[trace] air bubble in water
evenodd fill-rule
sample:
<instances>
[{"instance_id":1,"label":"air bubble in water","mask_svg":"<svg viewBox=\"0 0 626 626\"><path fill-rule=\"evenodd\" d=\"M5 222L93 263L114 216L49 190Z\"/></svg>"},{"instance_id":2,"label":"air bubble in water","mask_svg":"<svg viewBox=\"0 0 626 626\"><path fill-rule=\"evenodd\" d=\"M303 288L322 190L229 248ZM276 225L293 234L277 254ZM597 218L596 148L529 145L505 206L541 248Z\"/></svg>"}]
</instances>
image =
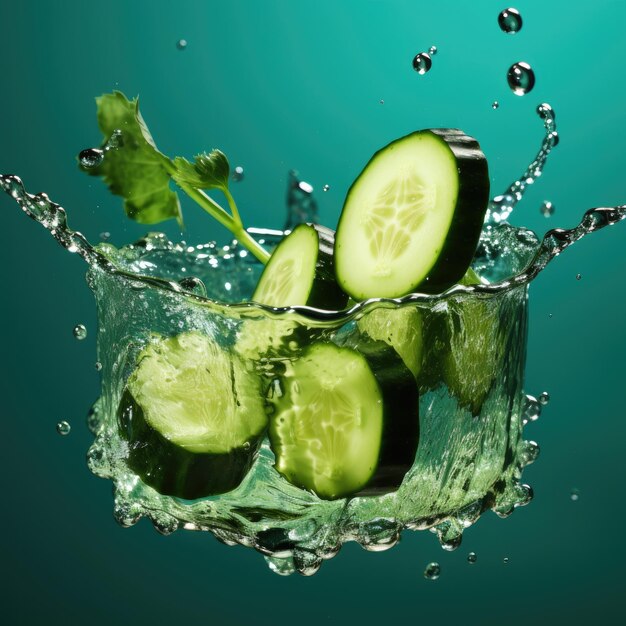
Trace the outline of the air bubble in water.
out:
<instances>
[{"instance_id":1,"label":"air bubble in water","mask_svg":"<svg viewBox=\"0 0 626 626\"><path fill-rule=\"evenodd\" d=\"M440 565L435 562L430 562L426 567L424 571L424 578L431 580L435 580L439 578L441 571Z\"/></svg>"},{"instance_id":2,"label":"air bubble in water","mask_svg":"<svg viewBox=\"0 0 626 626\"><path fill-rule=\"evenodd\" d=\"M530 422L536 421L540 416L542 407L538 400L534 396L526 395L525 404L522 416L522 424L525 425Z\"/></svg>"},{"instance_id":3,"label":"air bubble in water","mask_svg":"<svg viewBox=\"0 0 626 626\"><path fill-rule=\"evenodd\" d=\"M176 47L180 50L185 50L188 44L187 40L183 39L179 39L176 44Z\"/></svg>"},{"instance_id":4,"label":"air bubble in water","mask_svg":"<svg viewBox=\"0 0 626 626\"><path fill-rule=\"evenodd\" d=\"M579 272L576 276L576 280L581 280L582 276Z\"/></svg>"},{"instance_id":5,"label":"air bubble in water","mask_svg":"<svg viewBox=\"0 0 626 626\"><path fill-rule=\"evenodd\" d=\"M67 421L64 420L57 423L56 428L57 431L59 435L65 436L69 434L71 430L71 426L70 425Z\"/></svg>"},{"instance_id":6,"label":"air bubble in water","mask_svg":"<svg viewBox=\"0 0 626 626\"><path fill-rule=\"evenodd\" d=\"M100 233L99 236L102 241L107 241L110 239L111 235L111 233L107 231L104 231Z\"/></svg>"},{"instance_id":7,"label":"air bubble in water","mask_svg":"<svg viewBox=\"0 0 626 626\"><path fill-rule=\"evenodd\" d=\"M379 104L384 105L385 102L384 99L380 99L382 100L379 100Z\"/></svg>"},{"instance_id":8,"label":"air bubble in water","mask_svg":"<svg viewBox=\"0 0 626 626\"><path fill-rule=\"evenodd\" d=\"M494 101L491 106L493 107L491 108L495 110L499 108L499 103L498 101Z\"/></svg>"},{"instance_id":9,"label":"air bubble in water","mask_svg":"<svg viewBox=\"0 0 626 626\"><path fill-rule=\"evenodd\" d=\"M326 192L330 189L330 185L329 184L325 184L323 187L323 191Z\"/></svg>"},{"instance_id":10,"label":"air bubble in water","mask_svg":"<svg viewBox=\"0 0 626 626\"><path fill-rule=\"evenodd\" d=\"M502 31L509 34L514 34L522 28L522 19L521 15L517 9L511 7L501 11L498 17L498 23Z\"/></svg>"},{"instance_id":11,"label":"air bubble in water","mask_svg":"<svg viewBox=\"0 0 626 626\"><path fill-rule=\"evenodd\" d=\"M503 560L503 562L505 565L509 563L509 557L504 557Z\"/></svg>"},{"instance_id":12,"label":"air bubble in water","mask_svg":"<svg viewBox=\"0 0 626 626\"><path fill-rule=\"evenodd\" d=\"M416 72L421 75L425 74L431 69L432 63L431 56L427 53L418 53L414 58L412 62L413 67Z\"/></svg>"},{"instance_id":13,"label":"air bubble in water","mask_svg":"<svg viewBox=\"0 0 626 626\"><path fill-rule=\"evenodd\" d=\"M554 213L554 205L549 201L544 201L540 207L540 211L545 218L549 217L553 215Z\"/></svg>"},{"instance_id":14,"label":"air bubble in water","mask_svg":"<svg viewBox=\"0 0 626 626\"><path fill-rule=\"evenodd\" d=\"M530 65L524 62L519 62L512 65L509 69L507 75L507 81L509 86L515 95L522 96L528 93L533 89L535 82L535 75Z\"/></svg>"},{"instance_id":15,"label":"air bubble in water","mask_svg":"<svg viewBox=\"0 0 626 626\"><path fill-rule=\"evenodd\" d=\"M101 362L97 361L96 360L95 367L96 371L100 371L102 370L102 366Z\"/></svg>"},{"instance_id":16,"label":"air bubble in water","mask_svg":"<svg viewBox=\"0 0 626 626\"><path fill-rule=\"evenodd\" d=\"M578 501L579 499L579 491L577 488L573 488L570 493L570 499L573 501Z\"/></svg>"},{"instance_id":17,"label":"air bubble in water","mask_svg":"<svg viewBox=\"0 0 626 626\"><path fill-rule=\"evenodd\" d=\"M82 324L77 324L73 329L73 333L74 337L78 340L84 340L87 336L87 331L86 327Z\"/></svg>"},{"instance_id":18,"label":"air bubble in water","mask_svg":"<svg viewBox=\"0 0 626 626\"><path fill-rule=\"evenodd\" d=\"M542 392L539 397L539 400L540 404L544 406L548 404L550 400L550 396L548 392Z\"/></svg>"},{"instance_id":19,"label":"air bubble in water","mask_svg":"<svg viewBox=\"0 0 626 626\"><path fill-rule=\"evenodd\" d=\"M85 168L90 169L97 167L102 163L104 156L104 151L100 149L96 148L88 148L80 152L78 157L80 165Z\"/></svg>"},{"instance_id":20,"label":"air bubble in water","mask_svg":"<svg viewBox=\"0 0 626 626\"><path fill-rule=\"evenodd\" d=\"M467 561L471 564L472 564L476 563L477 559L477 556L475 552L470 552L467 557Z\"/></svg>"},{"instance_id":21,"label":"air bubble in water","mask_svg":"<svg viewBox=\"0 0 626 626\"><path fill-rule=\"evenodd\" d=\"M434 45L429 48L428 53L432 56L436 55L438 50L436 46L435 47Z\"/></svg>"},{"instance_id":22,"label":"air bubble in water","mask_svg":"<svg viewBox=\"0 0 626 626\"><path fill-rule=\"evenodd\" d=\"M233 171L232 178L235 182L239 182L243 180L244 178L244 168L241 166L236 166Z\"/></svg>"}]
</instances>

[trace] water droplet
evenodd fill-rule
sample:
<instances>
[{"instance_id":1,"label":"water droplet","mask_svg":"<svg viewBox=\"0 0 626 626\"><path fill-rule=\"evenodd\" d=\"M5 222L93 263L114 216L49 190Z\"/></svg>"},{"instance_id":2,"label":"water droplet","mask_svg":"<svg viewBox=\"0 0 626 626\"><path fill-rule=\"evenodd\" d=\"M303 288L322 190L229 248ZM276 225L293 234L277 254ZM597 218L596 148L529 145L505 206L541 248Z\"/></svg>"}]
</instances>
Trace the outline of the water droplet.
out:
<instances>
[{"instance_id":1,"label":"water droplet","mask_svg":"<svg viewBox=\"0 0 626 626\"><path fill-rule=\"evenodd\" d=\"M549 318L552 318L553 316L553 314L551 313L549 313Z\"/></svg>"},{"instance_id":2,"label":"water droplet","mask_svg":"<svg viewBox=\"0 0 626 626\"><path fill-rule=\"evenodd\" d=\"M313 186L310 184L304 181L299 181L298 184L298 188L303 192L307 194L312 194L314 190Z\"/></svg>"},{"instance_id":3,"label":"water droplet","mask_svg":"<svg viewBox=\"0 0 626 626\"><path fill-rule=\"evenodd\" d=\"M510 563L509 562L509 557L504 557L503 559L503 563L506 564Z\"/></svg>"},{"instance_id":4,"label":"water droplet","mask_svg":"<svg viewBox=\"0 0 626 626\"><path fill-rule=\"evenodd\" d=\"M477 559L477 556L475 552L470 552L467 557L467 561L471 564L472 564L476 563Z\"/></svg>"},{"instance_id":5,"label":"water droplet","mask_svg":"<svg viewBox=\"0 0 626 626\"><path fill-rule=\"evenodd\" d=\"M499 108L499 103L498 101L494 101L491 106L493 107L491 108L495 110Z\"/></svg>"},{"instance_id":6,"label":"water droplet","mask_svg":"<svg viewBox=\"0 0 626 626\"><path fill-rule=\"evenodd\" d=\"M432 56L436 55L438 50L436 46L433 45L429 48L428 53Z\"/></svg>"},{"instance_id":7,"label":"water droplet","mask_svg":"<svg viewBox=\"0 0 626 626\"><path fill-rule=\"evenodd\" d=\"M412 62L413 67L416 72L421 75L425 74L431 69L432 63L431 56L427 53L418 53L414 58Z\"/></svg>"},{"instance_id":8,"label":"water droplet","mask_svg":"<svg viewBox=\"0 0 626 626\"><path fill-rule=\"evenodd\" d=\"M522 424L525 425L530 422L536 421L540 417L542 408L541 405L535 397L530 395L526 395L525 404L524 409L522 415Z\"/></svg>"},{"instance_id":9,"label":"water droplet","mask_svg":"<svg viewBox=\"0 0 626 626\"><path fill-rule=\"evenodd\" d=\"M579 491L577 488L573 488L570 493L570 499L573 501L578 501L579 499Z\"/></svg>"},{"instance_id":10,"label":"water droplet","mask_svg":"<svg viewBox=\"0 0 626 626\"><path fill-rule=\"evenodd\" d=\"M239 182L243 180L244 178L244 168L241 166L236 166L233 171L232 178L235 182Z\"/></svg>"},{"instance_id":11,"label":"water droplet","mask_svg":"<svg viewBox=\"0 0 626 626\"><path fill-rule=\"evenodd\" d=\"M104 156L104 151L100 149L96 148L88 148L80 152L78 157L80 165L85 168L90 169L97 167L102 163Z\"/></svg>"},{"instance_id":12,"label":"water droplet","mask_svg":"<svg viewBox=\"0 0 626 626\"><path fill-rule=\"evenodd\" d=\"M539 401L541 405L545 406L549 403L550 399L550 397L549 393L545 391L541 393L539 397Z\"/></svg>"},{"instance_id":13,"label":"water droplet","mask_svg":"<svg viewBox=\"0 0 626 626\"><path fill-rule=\"evenodd\" d=\"M330 185L329 184L325 184L323 187L323 191L326 192L330 189Z\"/></svg>"},{"instance_id":14,"label":"water droplet","mask_svg":"<svg viewBox=\"0 0 626 626\"><path fill-rule=\"evenodd\" d=\"M71 426L70 425L67 421L64 420L57 423L56 428L57 431L59 435L65 436L69 434L71 430Z\"/></svg>"},{"instance_id":15,"label":"water droplet","mask_svg":"<svg viewBox=\"0 0 626 626\"><path fill-rule=\"evenodd\" d=\"M73 333L74 337L78 340L84 340L87 336L87 331L86 327L82 324L77 324L73 329Z\"/></svg>"},{"instance_id":16,"label":"water droplet","mask_svg":"<svg viewBox=\"0 0 626 626\"><path fill-rule=\"evenodd\" d=\"M579 272L576 276L576 280L581 280L582 276Z\"/></svg>"},{"instance_id":17,"label":"water droplet","mask_svg":"<svg viewBox=\"0 0 626 626\"><path fill-rule=\"evenodd\" d=\"M549 217L553 215L554 213L554 205L549 201L544 201L540 207L540 211L545 218Z\"/></svg>"},{"instance_id":18,"label":"water droplet","mask_svg":"<svg viewBox=\"0 0 626 626\"><path fill-rule=\"evenodd\" d=\"M522 28L522 18L518 10L512 7L502 10L498 17L498 23L502 31L509 34L514 34Z\"/></svg>"},{"instance_id":19,"label":"water droplet","mask_svg":"<svg viewBox=\"0 0 626 626\"><path fill-rule=\"evenodd\" d=\"M185 50L188 44L187 40L183 39L179 39L176 44L176 47L180 50Z\"/></svg>"},{"instance_id":20,"label":"water droplet","mask_svg":"<svg viewBox=\"0 0 626 626\"><path fill-rule=\"evenodd\" d=\"M95 367L96 371L100 371L102 370L102 366L101 362L97 361L95 364Z\"/></svg>"},{"instance_id":21,"label":"water droplet","mask_svg":"<svg viewBox=\"0 0 626 626\"><path fill-rule=\"evenodd\" d=\"M440 565L435 562L430 562L426 567L424 571L424 578L431 580L435 580L439 578L441 571Z\"/></svg>"},{"instance_id":22,"label":"water droplet","mask_svg":"<svg viewBox=\"0 0 626 626\"><path fill-rule=\"evenodd\" d=\"M507 75L507 81L509 86L515 95L522 96L528 93L533 89L535 82L535 75L530 65L524 62L519 62L512 65L509 69Z\"/></svg>"},{"instance_id":23,"label":"water droplet","mask_svg":"<svg viewBox=\"0 0 626 626\"><path fill-rule=\"evenodd\" d=\"M100 233L99 236L102 241L106 241L110 239L111 235L111 233L107 231L104 231Z\"/></svg>"},{"instance_id":24,"label":"water droplet","mask_svg":"<svg viewBox=\"0 0 626 626\"><path fill-rule=\"evenodd\" d=\"M113 149L117 149L123 146L124 142L123 138L123 134L121 130L117 129L113 131L113 132L106 143L104 149L106 151Z\"/></svg>"},{"instance_id":25,"label":"water droplet","mask_svg":"<svg viewBox=\"0 0 626 626\"><path fill-rule=\"evenodd\" d=\"M380 101L379 99L379 104L384 105L385 102L382 98Z\"/></svg>"},{"instance_id":26,"label":"water droplet","mask_svg":"<svg viewBox=\"0 0 626 626\"><path fill-rule=\"evenodd\" d=\"M546 103L542 103L538 105L536 110L539 116L544 120L548 119L553 121L555 118L555 114L553 109L550 104Z\"/></svg>"}]
</instances>

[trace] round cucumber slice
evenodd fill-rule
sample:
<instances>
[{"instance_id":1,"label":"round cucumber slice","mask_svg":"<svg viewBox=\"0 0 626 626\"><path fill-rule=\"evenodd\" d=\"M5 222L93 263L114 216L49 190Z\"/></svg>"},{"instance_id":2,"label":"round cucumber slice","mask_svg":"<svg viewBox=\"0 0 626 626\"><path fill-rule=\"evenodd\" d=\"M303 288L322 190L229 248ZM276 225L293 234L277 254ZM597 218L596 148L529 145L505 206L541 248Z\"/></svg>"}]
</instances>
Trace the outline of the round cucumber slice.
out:
<instances>
[{"instance_id":1,"label":"round cucumber slice","mask_svg":"<svg viewBox=\"0 0 626 626\"><path fill-rule=\"evenodd\" d=\"M348 191L336 234L335 259L337 280L341 288L357 300L378 297L398 297L417 290L432 293L440 292L452 285L464 274L474 254L480 234L489 197L489 180L486 160L477 142L458 129L430 129L416 132L393 142L375 154Z\"/></svg>"},{"instance_id":2,"label":"round cucumber slice","mask_svg":"<svg viewBox=\"0 0 626 626\"><path fill-rule=\"evenodd\" d=\"M270 419L270 442L276 457L275 468L291 483L310 490L325 499L334 499L351 495L388 492L398 487L414 460L419 432L417 389L413 377L393 350L382 342L371 342L362 352L329 344L315 344L306 349L302 356L288 365L286 375L280 379L281 392L270 399L274 412Z\"/></svg>"},{"instance_id":3,"label":"round cucumber slice","mask_svg":"<svg viewBox=\"0 0 626 626\"><path fill-rule=\"evenodd\" d=\"M154 339L139 355L136 368L129 380L119 409L120 425L129 442L129 466L147 483L162 493L189 499L229 491L239 484L249 469L267 424L261 381L236 355L229 354L213 340L197 332L189 332L173 337Z\"/></svg>"}]
</instances>

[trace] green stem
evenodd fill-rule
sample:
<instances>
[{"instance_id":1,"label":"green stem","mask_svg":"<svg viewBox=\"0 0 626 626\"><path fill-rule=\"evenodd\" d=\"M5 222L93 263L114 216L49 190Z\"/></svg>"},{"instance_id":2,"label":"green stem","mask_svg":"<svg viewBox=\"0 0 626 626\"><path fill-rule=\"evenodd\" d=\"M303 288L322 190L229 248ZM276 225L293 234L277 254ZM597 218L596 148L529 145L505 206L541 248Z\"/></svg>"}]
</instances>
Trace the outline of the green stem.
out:
<instances>
[{"instance_id":1,"label":"green stem","mask_svg":"<svg viewBox=\"0 0 626 626\"><path fill-rule=\"evenodd\" d=\"M228 188L226 186L223 190L226 197L234 220L238 225L239 227L243 229L243 224L241 219L235 202Z\"/></svg>"}]
</instances>

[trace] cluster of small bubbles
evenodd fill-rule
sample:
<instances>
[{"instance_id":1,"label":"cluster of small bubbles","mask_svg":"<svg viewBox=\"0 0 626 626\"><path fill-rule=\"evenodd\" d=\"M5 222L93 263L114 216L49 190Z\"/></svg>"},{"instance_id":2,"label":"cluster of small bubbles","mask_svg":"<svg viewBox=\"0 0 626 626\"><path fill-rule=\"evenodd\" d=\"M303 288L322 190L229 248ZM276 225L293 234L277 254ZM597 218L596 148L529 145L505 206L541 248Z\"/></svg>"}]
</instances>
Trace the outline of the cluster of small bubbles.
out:
<instances>
[{"instance_id":1,"label":"cluster of small bubbles","mask_svg":"<svg viewBox=\"0 0 626 626\"><path fill-rule=\"evenodd\" d=\"M73 333L74 337L78 340L84 340L87 336L87 331L86 327L82 324L76 324L73 329Z\"/></svg>"},{"instance_id":2,"label":"cluster of small bubbles","mask_svg":"<svg viewBox=\"0 0 626 626\"><path fill-rule=\"evenodd\" d=\"M554 213L554 205L549 201L544 201L540 207L540 212L541 212L543 216L547 218L552 216Z\"/></svg>"},{"instance_id":3,"label":"cluster of small bubbles","mask_svg":"<svg viewBox=\"0 0 626 626\"><path fill-rule=\"evenodd\" d=\"M573 501L578 501L579 499L579 491L577 488L573 488L570 493L570 499Z\"/></svg>"},{"instance_id":4,"label":"cluster of small bubbles","mask_svg":"<svg viewBox=\"0 0 626 626\"><path fill-rule=\"evenodd\" d=\"M236 166L234 169L232 176L233 181L237 182L241 182L244 178L244 168L241 166Z\"/></svg>"},{"instance_id":5,"label":"cluster of small bubbles","mask_svg":"<svg viewBox=\"0 0 626 626\"><path fill-rule=\"evenodd\" d=\"M187 40L183 38L182 38L177 41L176 46L179 50L185 50L188 44Z\"/></svg>"},{"instance_id":6,"label":"cluster of small bubbles","mask_svg":"<svg viewBox=\"0 0 626 626\"><path fill-rule=\"evenodd\" d=\"M70 425L67 421L64 420L57 423L56 428L57 431L59 435L65 436L69 434L71 430L71 426Z\"/></svg>"},{"instance_id":7,"label":"cluster of small bubbles","mask_svg":"<svg viewBox=\"0 0 626 626\"><path fill-rule=\"evenodd\" d=\"M582 276L579 272L576 276L576 280L581 280Z\"/></svg>"},{"instance_id":8,"label":"cluster of small bubbles","mask_svg":"<svg viewBox=\"0 0 626 626\"><path fill-rule=\"evenodd\" d=\"M104 231L99 234L99 238L103 241L107 241L110 239L111 235L111 233L107 231Z\"/></svg>"},{"instance_id":9,"label":"cluster of small bubbles","mask_svg":"<svg viewBox=\"0 0 626 626\"><path fill-rule=\"evenodd\" d=\"M330 185L329 184L325 184L323 187L323 191L325 192L329 191L330 187Z\"/></svg>"},{"instance_id":10,"label":"cluster of small bubbles","mask_svg":"<svg viewBox=\"0 0 626 626\"><path fill-rule=\"evenodd\" d=\"M549 393L545 391L541 393L539 397L539 401L541 405L545 406L549 403L550 399L550 397Z\"/></svg>"},{"instance_id":11,"label":"cluster of small bubbles","mask_svg":"<svg viewBox=\"0 0 626 626\"><path fill-rule=\"evenodd\" d=\"M503 562L505 565L509 563L509 557L504 557L503 560Z\"/></svg>"},{"instance_id":12,"label":"cluster of small bubbles","mask_svg":"<svg viewBox=\"0 0 626 626\"><path fill-rule=\"evenodd\" d=\"M100 361L96 361L95 365L94 366L96 371L101 371L102 369L102 364Z\"/></svg>"},{"instance_id":13,"label":"cluster of small bubbles","mask_svg":"<svg viewBox=\"0 0 626 626\"><path fill-rule=\"evenodd\" d=\"M439 578L441 573L441 569L440 565L436 562L430 562L426 567L424 571L424 578L431 580L435 580Z\"/></svg>"},{"instance_id":14,"label":"cluster of small bubbles","mask_svg":"<svg viewBox=\"0 0 626 626\"><path fill-rule=\"evenodd\" d=\"M467 561L471 564L475 564L477 560L477 556L475 552L470 552L467 557Z\"/></svg>"},{"instance_id":15,"label":"cluster of small bubbles","mask_svg":"<svg viewBox=\"0 0 626 626\"><path fill-rule=\"evenodd\" d=\"M413 59L412 64L413 68L418 74L422 75L426 73L431 69L432 63L431 56L427 53L417 53Z\"/></svg>"},{"instance_id":16,"label":"cluster of small bubbles","mask_svg":"<svg viewBox=\"0 0 626 626\"><path fill-rule=\"evenodd\" d=\"M522 19L521 15L517 9L511 7L501 11L498 17L498 23L502 31L509 34L516 34L522 27Z\"/></svg>"},{"instance_id":17,"label":"cluster of small bubbles","mask_svg":"<svg viewBox=\"0 0 626 626\"><path fill-rule=\"evenodd\" d=\"M530 92L533 88L535 84L535 75L530 65L524 62L517 62L510 67L507 73L507 81L509 86L515 95L522 96Z\"/></svg>"},{"instance_id":18,"label":"cluster of small bubbles","mask_svg":"<svg viewBox=\"0 0 626 626\"><path fill-rule=\"evenodd\" d=\"M497 110L499 107L499 103L498 101L494 101L491 106L492 106L492 109Z\"/></svg>"},{"instance_id":19,"label":"cluster of small bubbles","mask_svg":"<svg viewBox=\"0 0 626 626\"><path fill-rule=\"evenodd\" d=\"M525 404L522 415L522 424L525 425L531 422L535 422L540 416L542 407L538 400L534 396L526 395Z\"/></svg>"},{"instance_id":20,"label":"cluster of small bubbles","mask_svg":"<svg viewBox=\"0 0 626 626\"><path fill-rule=\"evenodd\" d=\"M90 169L97 167L101 164L104 158L104 150L97 148L89 148L82 150L79 154L78 159L81 166L85 168Z\"/></svg>"},{"instance_id":21,"label":"cluster of small bubbles","mask_svg":"<svg viewBox=\"0 0 626 626\"><path fill-rule=\"evenodd\" d=\"M436 46L435 45L431 45L428 51L429 55L433 56L436 55L438 50Z\"/></svg>"}]
</instances>

